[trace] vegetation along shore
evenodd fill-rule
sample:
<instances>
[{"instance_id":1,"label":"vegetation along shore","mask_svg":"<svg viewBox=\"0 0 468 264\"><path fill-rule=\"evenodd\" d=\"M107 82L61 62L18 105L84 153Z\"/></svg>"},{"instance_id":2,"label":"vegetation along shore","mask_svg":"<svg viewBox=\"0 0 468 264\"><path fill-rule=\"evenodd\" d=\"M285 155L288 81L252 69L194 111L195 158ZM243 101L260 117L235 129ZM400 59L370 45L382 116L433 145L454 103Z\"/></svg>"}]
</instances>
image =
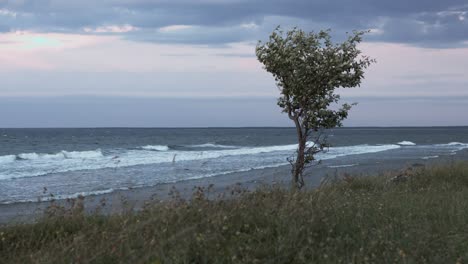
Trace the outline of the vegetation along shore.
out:
<instances>
[{"instance_id":1,"label":"vegetation along shore","mask_svg":"<svg viewBox=\"0 0 468 264\"><path fill-rule=\"evenodd\" d=\"M232 189L237 199L207 199L209 190L201 188L195 191L193 199L187 200L174 196L173 200L149 203L144 210L107 216L84 214L79 198L71 209L51 206L45 217L37 223L7 226L0 228L0 254L2 263L222 263L363 263L367 262L382 263L394 262L407 263L463 263L468 260L468 229L468 162L458 162L452 164L407 170L403 173L384 176L355 177L348 175L338 180L332 180L318 188L299 191L276 187L266 187L250 192L239 189Z\"/></svg>"}]
</instances>

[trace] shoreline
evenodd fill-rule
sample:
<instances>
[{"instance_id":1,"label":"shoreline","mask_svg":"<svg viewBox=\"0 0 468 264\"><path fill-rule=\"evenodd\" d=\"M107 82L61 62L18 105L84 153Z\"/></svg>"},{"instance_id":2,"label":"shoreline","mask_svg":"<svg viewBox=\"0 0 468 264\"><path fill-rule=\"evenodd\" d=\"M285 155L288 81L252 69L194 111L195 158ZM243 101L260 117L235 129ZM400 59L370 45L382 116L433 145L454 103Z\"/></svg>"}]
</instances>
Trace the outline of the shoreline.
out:
<instances>
[{"instance_id":1,"label":"shoreline","mask_svg":"<svg viewBox=\"0 0 468 264\"><path fill-rule=\"evenodd\" d=\"M100 194L85 197L83 204L87 213L98 212L104 214L117 214L132 210L140 210L147 202L156 201L162 201L171 199L171 192L177 191L181 198L190 200L196 187L210 188L208 196L215 199L235 188L239 187L250 191L263 186L277 185L288 188L290 183L290 165L286 165L278 167L251 170L243 172L238 172L206 178L187 180L174 183L167 183L154 186L137 188L125 190L116 190L110 193ZM412 158L398 156L389 158L384 152L346 156L339 159L324 160L322 164L314 166L306 173L304 178L307 188L317 188L325 177L339 177L345 174L356 176L383 175L398 172L409 167L428 166L444 164L451 162L468 160L468 148L457 152L453 155L442 156L434 159ZM66 200L54 200L56 201L24 202L5 204L0 204L0 225L5 225L35 222L43 216L46 208L53 204L64 206L70 205Z\"/></svg>"}]
</instances>

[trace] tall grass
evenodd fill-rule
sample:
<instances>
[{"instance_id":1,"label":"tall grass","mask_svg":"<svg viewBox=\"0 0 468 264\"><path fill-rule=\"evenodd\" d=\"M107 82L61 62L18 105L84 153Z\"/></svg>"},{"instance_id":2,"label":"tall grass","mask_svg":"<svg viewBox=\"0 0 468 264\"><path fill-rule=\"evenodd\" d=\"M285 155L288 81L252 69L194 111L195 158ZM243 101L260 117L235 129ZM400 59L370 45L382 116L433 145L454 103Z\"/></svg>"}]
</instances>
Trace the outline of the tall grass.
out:
<instances>
[{"instance_id":1,"label":"tall grass","mask_svg":"<svg viewBox=\"0 0 468 264\"><path fill-rule=\"evenodd\" d=\"M203 190L199 189L191 202L176 198L165 202L154 202L140 212L108 216L83 214L80 205L71 210L52 209L46 218L35 224L11 226L0 228L0 263L351 263L468 263L468 164L460 163L439 167L410 171L404 181L394 182L388 177L346 177L318 189L296 192L278 188L263 188L254 192L239 192L237 199L207 199Z\"/></svg>"}]
</instances>

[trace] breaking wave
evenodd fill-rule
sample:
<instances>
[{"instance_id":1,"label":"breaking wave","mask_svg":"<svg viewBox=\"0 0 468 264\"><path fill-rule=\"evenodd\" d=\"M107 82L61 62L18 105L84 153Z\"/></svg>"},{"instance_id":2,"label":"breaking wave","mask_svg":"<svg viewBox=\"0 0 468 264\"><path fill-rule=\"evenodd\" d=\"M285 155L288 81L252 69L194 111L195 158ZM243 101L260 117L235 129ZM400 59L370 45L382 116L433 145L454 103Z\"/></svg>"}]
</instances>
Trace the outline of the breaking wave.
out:
<instances>
[{"instance_id":1,"label":"breaking wave","mask_svg":"<svg viewBox=\"0 0 468 264\"><path fill-rule=\"evenodd\" d=\"M451 142L445 145L452 146L466 146L467 144L459 142Z\"/></svg>"},{"instance_id":2,"label":"breaking wave","mask_svg":"<svg viewBox=\"0 0 468 264\"><path fill-rule=\"evenodd\" d=\"M96 149L98 150L90 151L62 151L54 154L36 153L24 153L16 155L8 155L10 156L14 156L16 160L29 160L52 159L94 159L103 157L103 155L100 149Z\"/></svg>"},{"instance_id":3,"label":"breaking wave","mask_svg":"<svg viewBox=\"0 0 468 264\"><path fill-rule=\"evenodd\" d=\"M440 157L437 155L433 155L435 156L429 156L423 157L420 159L426 160L438 158Z\"/></svg>"},{"instance_id":4,"label":"breaking wave","mask_svg":"<svg viewBox=\"0 0 468 264\"><path fill-rule=\"evenodd\" d=\"M454 149L456 151L462 150L468 148L468 144L467 143L455 142L451 142L447 144L437 144L436 146L438 147Z\"/></svg>"},{"instance_id":5,"label":"breaking wave","mask_svg":"<svg viewBox=\"0 0 468 264\"><path fill-rule=\"evenodd\" d=\"M14 162L16 160L16 156L14 155L7 155L3 156L0 156L0 164L4 164Z\"/></svg>"},{"instance_id":6,"label":"breaking wave","mask_svg":"<svg viewBox=\"0 0 468 264\"><path fill-rule=\"evenodd\" d=\"M0 161L6 164L0 168L0 180L18 178L41 176L53 173L63 173L72 171L93 170L112 168L128 167L140 165L159 164L167 164L183 162L195 162L203 160L203 162L215 159L233 157L237 160L257 160L260 166L263 160L270 159L275 160L274 164L269 165L280 165L284 164L285 157L291 155L297 148L297 144L290 145L285 145L254 147L245 147L210 149L196 151L192 150L173 150L169 148L159 148L161 146L151 146L151 148L126 150L119 150L119 153L112 152L112 155L103 155L102 150L88 151L78 151L70 152L64 151L54 154L46 154L28 153L15 155L2 156ZM355 146L331 147L326 153L321 153L316 157L319 159L331 159L343 156L379 152L399 148L399 145L357 145ZM158 151L153 151L158 147Z\"/></svg>"},{"instance_id":7,"label":"breaking wave","mask_svg":"<svg viewBox=\"0 0 468 264\"><path fill-rule=\"evenodd\" d=\"M94 159L104 157L100 149L93 151L72 151L70 152L66 151L62 151L54 154L38 153L23 153L15 155L8 155L0 156L0 164L12 163L16 161L48 160L67 159Z\"/></svg>"},{"instance_id":8,"label":"breaking wave","mask_svg":"<svg viewBox=\"0 0 468 264\"><path fill-rule=\"evenodd\" d=\"M415 146L416 144L410 141L402 141L396 144L399 144L397 145L406 146Z\"/></svg>"},{"instance_id":9,"label":"breaking wave","mask_svg":"<svg viewBox=\"0 0 468 264\"><path fill-rule=\"evenodd\" d=\"M147 150L160 151L167 151L169 150L169 146L161 145L149 145L141 147L141 149Z\"/></svg>"},{"instance_id":10,"label":"breaking wave","mask_svg":"<svg viewBox=\"0 0 468 264\"><path fill-rule=\"evenodd\" d=\"M48 195L43 197L39 197L35 199L31 199L15 200L10 201L8 200L0 201L0 204L4 204L23 203L34 202L43 201L41 202L60 200L72 199L76 199L80 197L86 197L107 194L111 193L115 191L114 189L106 189L108 190L103 190L84 192L80 192L68 195L52 195L54 196ZM128 190L128 188L120 188L117 190Z\"/></svg>"},{"instance_id":11,"label":"breaking wave","mask_svg":"<svg viewBox=\"0 0 468 264\"><path fill-rule=\"evenodd\" d=\"M240 148L240 146L223 145L219 144L207 143L206 144L192 145L188 145L185 147L194 148L216 148L233 149Z\"/></svg>"},{"instance_id":12,"label":"breaking wave","mask_svg":"<svg viewBox=\"0 0 468 264\"><path fill-rule=\"evenodd\" d=\"M357 164L348 164L344 165L331 165L327 167L329 168L340 168L353 167L359 165Z\"/></svg>"}]
</instances>

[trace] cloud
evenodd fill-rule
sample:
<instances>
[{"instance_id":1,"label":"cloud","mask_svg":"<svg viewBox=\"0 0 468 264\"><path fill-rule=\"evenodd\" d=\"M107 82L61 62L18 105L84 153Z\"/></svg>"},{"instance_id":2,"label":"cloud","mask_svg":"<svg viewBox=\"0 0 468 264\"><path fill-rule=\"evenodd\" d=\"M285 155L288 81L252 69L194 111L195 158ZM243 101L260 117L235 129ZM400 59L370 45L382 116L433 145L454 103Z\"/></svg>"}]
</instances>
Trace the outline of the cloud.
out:
<instances>
[{"instance_id":1,"label":"cloud","mask_svg":"<svg viewBox=\"0 0 468 264\"><path fill-rule=\"evenodd\" d=\"M101 26L96 28L92 28L88 27L83 28L84 32L89 33L125 33L139 30L139 28L131 26L131 25L126 24L124 25L115 25Z\"/></svg>"},{"instance_id":2,"label":"cloud","mask_svg":"<svg viewBox=\"0 0 468 264\"><path fill-rule=\"evenodd\" d=\"M255 43L247 42L228 44L222 42L226 37L221 28L212 28L220 34L201 33L203 27L196 26L188 28L183 27L169 32L173 39L164 39L167 35L158 35L158 29L154 29L154 42L165 42L156 44L148 41L131 41L113 34L122 34L132 40L132 34L137 34L141 31L122 33L101 33L97 36L90 34L39 33L24 31L0 34L0 71L5 73L0 77L0 95L43 94L71 95L75 93L98 94L120 94L124 95L141 94L183 96L211 95L216 96L238 94L257 96L275 96L277 92L271 75L264 71L255 56ZM366 73L366 78L359 89L346 89L343 94L354 94L362 96L390 96L403 95L415 97L425 95L435 96L448 95L467 95L468 76L466 76L468 47L452 49L421 48L402 44L366 42L359 45L363 53L378 60ZM198 36L199 45L183 44L183 35L190 31L193 36ZM178 46L171 43L176 38L181 38ZM40 77L44 70L50 75L46 78ZM59 77L68 72L67 78ZM87 76L87 72L96 74ZM42 84L39 90L37 84ZM211 44L218 43L218 47ZM102 73L116 73L111 75Z\"/></svg>"},{"instance_id":3,"label":"cloud","mask_svg":"<svg viewBox=\"0 0 468 264\"><path fill-rule=\"evenodd\" d=\"M5 9L0 9L0 16L4 16L16 18L17 17L17 13L16 12Z\"/></svg>"},{"instance_id":4,"label":"cloud","mask_svg":"<svg viewBox=\"0 0 468 264\"><path fill-rule=\"evenodd\" d=\"M51 0L38 1L34 0L8 1L2 0L0 4L0 31L15 30L28 30L48 32L67 32L72 33L85 32L91 34L118 34L130 40L164 43L221 44L243 41L254 41L268 34L276 25L281 24L287 27L298 25L308 30L316 30L324 28L332 28L339 33L356 29L373 29L373 33L368 40L403 43L427 47L444 47L463 46L468 39L468 21L467 17L468 7L465 0L428 1L424 0L385 0L381 1L369 0L293 0L289 1L279 0L260 0L256 1L244 0L201 0L197 1L181 0L75 0L71 1Z\"/></svg>"},{"instance_id":5,"label":"cloud","mask_svg":"<svg viewBox=\"0 0 468 264\"><path fill-rule=\"evenodd\" d=\"M162 32L170 32L181 31L193 28L193 26L189 25L170 25L172 26L168 26L159 28L159 31Z\"/></svg>"}]
</instances>

